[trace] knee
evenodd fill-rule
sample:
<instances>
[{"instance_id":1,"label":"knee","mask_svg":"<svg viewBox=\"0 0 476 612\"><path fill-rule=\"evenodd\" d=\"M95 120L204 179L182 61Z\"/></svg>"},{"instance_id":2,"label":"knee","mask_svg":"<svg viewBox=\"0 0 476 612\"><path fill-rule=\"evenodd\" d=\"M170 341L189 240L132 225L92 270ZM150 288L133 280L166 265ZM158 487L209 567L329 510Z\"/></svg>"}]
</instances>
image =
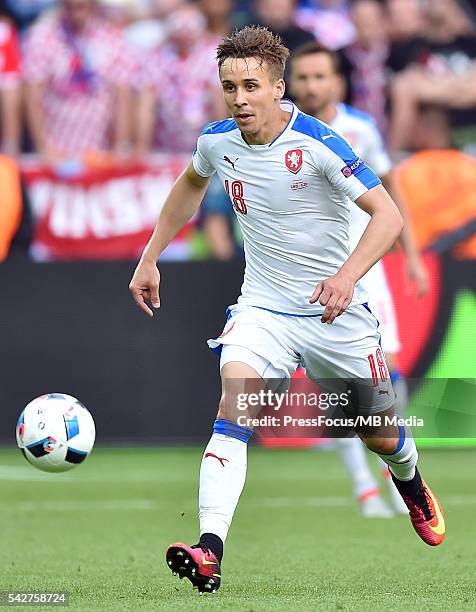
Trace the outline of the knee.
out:
<instances>
[{"instance_id":1,"label":"knee","mask_svg":"<svg viewBox=\"0 0 476 612\"><path fill-rule=\"evenodd\" d=\"M388 438L382 437L370 437L363 440L368 449L379 454L390 454L394 453L399 443L399 438L393 437Z\"/></svg>"}]
</instances>

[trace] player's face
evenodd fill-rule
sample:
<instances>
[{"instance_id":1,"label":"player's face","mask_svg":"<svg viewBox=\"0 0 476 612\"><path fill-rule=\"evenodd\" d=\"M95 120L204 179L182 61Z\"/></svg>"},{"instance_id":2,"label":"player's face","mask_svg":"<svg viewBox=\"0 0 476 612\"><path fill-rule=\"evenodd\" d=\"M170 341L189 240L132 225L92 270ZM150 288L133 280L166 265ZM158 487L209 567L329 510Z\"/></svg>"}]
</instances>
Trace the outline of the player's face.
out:
<instances>
[{"instance_id":1,"label":"player's face","mask_svg":"<svg viewBox=\"0 0 476 612\"><path fill-rule=\"evenodd\" d=\"M266 63L262 63L256 58L239 59L229 58L223 64L220 70L220 76L226 105L231 114L235 119L238 127L243 133L252 135L257 134L272 121L276 114L276 108L277 104L284 94L284 81L280 79L274 82Z\"/></svg>"},{"instance_id":2,"label":"player's face","mask_svg":"<svg viewBox=\"0 0 476 612\"><path fill-rule=\"evenodd\" d=\"M338 78L331 57L325 53L315 53L296 58L292 63L290 79L291 91L296 101L298 107L306 113L315 116L322 112L327 106L335 101L338 84Z\"/></svg>"}]
</instances>

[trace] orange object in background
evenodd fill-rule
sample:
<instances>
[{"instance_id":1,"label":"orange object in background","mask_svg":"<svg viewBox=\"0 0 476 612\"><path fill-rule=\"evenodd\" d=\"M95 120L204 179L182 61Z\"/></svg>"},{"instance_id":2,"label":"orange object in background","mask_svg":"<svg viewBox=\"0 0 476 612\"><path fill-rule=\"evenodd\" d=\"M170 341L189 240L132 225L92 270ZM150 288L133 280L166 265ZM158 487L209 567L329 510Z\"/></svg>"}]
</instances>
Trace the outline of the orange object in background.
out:
<instances>
[{"instance_id":1,"label":"orange object in background","mask_svg":"<svg viewBox=\"0 0 476 612\"><path fill-rule=\"evenodd\" d=\"M0 192L0 261L4 261L8 254L11 242L20 224L22 213L22 200L19 169L17 163L12 159L6 156L0 155L0 183L1 187Z\"/></svg>"},{"instance_id":2,"label":"orange object in background","mask_svg":"<svg viewBox=\"0 0 476 612\"><path fill-rule=\"evenodd\" d=\"M447 250L446 245L451 247L455 256L460 259L476 259L476 237L472 228L476 222L476 159L456 150L429 150L417 153L397 166L396 177L405 196L418 246L422 250L440 245L439 251Z\"/></svg>"}]
</instances>

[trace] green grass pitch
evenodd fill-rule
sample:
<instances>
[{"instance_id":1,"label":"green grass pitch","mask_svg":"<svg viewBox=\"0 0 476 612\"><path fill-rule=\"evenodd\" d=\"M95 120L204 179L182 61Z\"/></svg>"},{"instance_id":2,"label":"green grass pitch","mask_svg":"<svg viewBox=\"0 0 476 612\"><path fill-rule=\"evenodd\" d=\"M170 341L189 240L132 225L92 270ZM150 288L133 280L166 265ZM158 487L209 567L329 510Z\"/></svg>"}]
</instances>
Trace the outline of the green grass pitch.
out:
<instances>
[{"instance_id":1,"label":"green grass pitch","mask_svg":"<svg viewBox=\"0 0 476 612\"><path fill-rule=\"evenodd\" d=\"M17 451L0 449L0 590L69 591L71 610L241 610L245 611L368 610L453 610L476 610L475 539L475 452L470 449L421 450L421 471L441 500L447 519L447 539L438 549L427 546L419 540L406 517L384 520L361 519L355 507L344 471L335 454L308 450L268 450L252 447L249 453L248 480L231 529L225 553L222 588L216 595L199 597L188 581L172 577L164 561L164 548L176 539L194 544L197 534L196 502L198 469L202 451L198 448L172 449L96 449L85 464L64 475L46 475L29 466Z\"/></svg>"}]
</instances>

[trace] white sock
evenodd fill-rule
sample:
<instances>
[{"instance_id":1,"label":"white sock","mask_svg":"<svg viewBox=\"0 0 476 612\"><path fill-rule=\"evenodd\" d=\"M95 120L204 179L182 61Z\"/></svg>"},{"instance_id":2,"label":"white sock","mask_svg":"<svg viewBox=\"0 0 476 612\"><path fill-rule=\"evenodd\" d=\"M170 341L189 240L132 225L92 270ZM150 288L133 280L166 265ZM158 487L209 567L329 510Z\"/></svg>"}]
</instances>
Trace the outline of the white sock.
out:
<instances>
[{"instance_id":1,"label":"white sock","mask_svg":"<svg viewBox=\"0 0 476 612\"><path fill-rule=\"evenodd\" d=\"M216 420L214 432L205 450L202 460L200 472L199 505L200 535L204 533L212 533L218 536L225 542L234 512L245 483L247 464L247 442L253 431L224 420Z\"/></svg>"},{"instance_id":2,"label":"white sock","mask_svg":"<svg viewBox=\"0 0 476 612\"><path fill-rule=\"evenodd\" d=\"M352 438L338 438L335 440L338 451L352 483L354 494L359 501L361 501L370 496L379 494L379 489L376 481L369 469L365 452L365 447L358 437Z\"/></svg>"},{"instance_id":3,"label":"white sock","mask_svg":"<svg viewBox=\"0 0 476 612\"><path fill-rule=\"evenodd\" d=\"M418 458L418 454L415 443L412 437L407 437L403 426L399 426L400 434L399 442L395 451L391 454L379 454L382 460L388 465L391 472L397 479L404 481L410 481L415 475L415 469Z\"/></svg>"}]
</instances>

